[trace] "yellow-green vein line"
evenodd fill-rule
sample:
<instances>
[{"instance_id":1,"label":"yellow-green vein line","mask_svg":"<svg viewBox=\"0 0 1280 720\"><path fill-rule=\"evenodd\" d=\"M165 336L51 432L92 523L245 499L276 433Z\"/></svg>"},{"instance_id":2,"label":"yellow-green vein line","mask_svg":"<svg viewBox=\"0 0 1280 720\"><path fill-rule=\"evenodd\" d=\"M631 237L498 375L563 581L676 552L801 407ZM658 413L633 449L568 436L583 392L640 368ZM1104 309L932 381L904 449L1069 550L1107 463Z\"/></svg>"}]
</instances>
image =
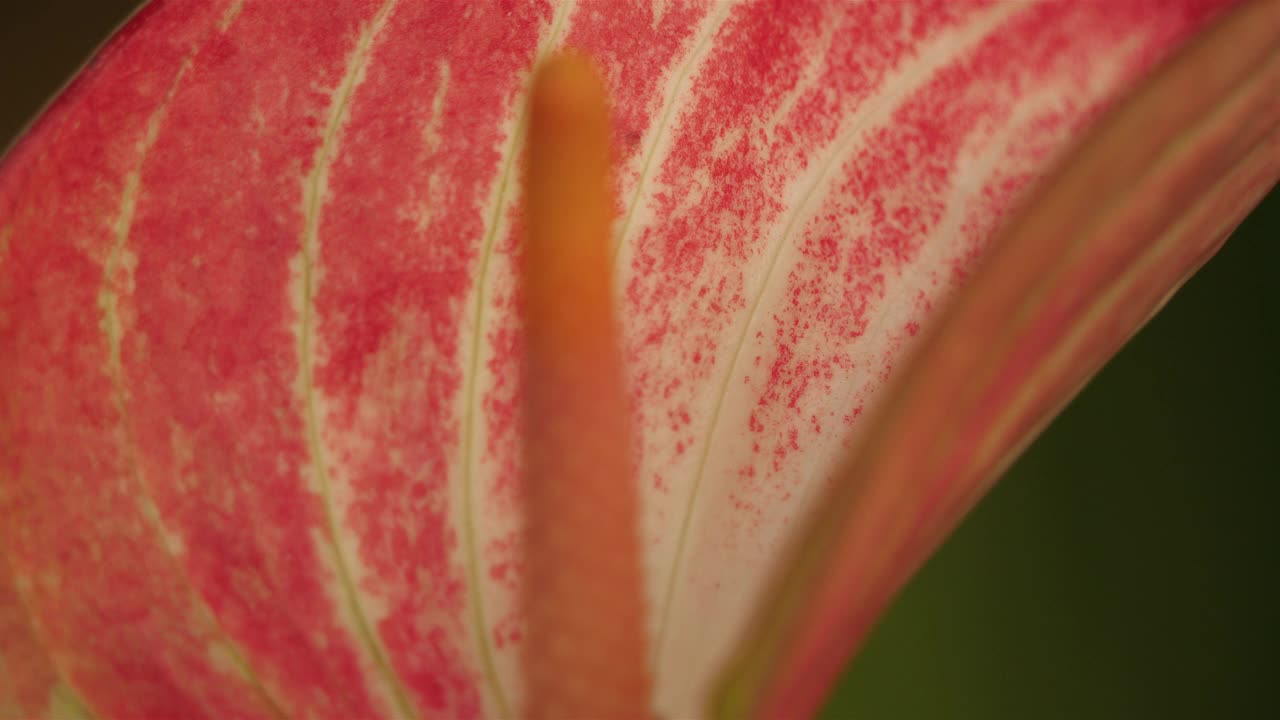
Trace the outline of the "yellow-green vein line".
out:
<instances>
[{"instance_id":1,"label":"yellow-green vein line","mask_svg":"<svg viewBox=\"0 0 1280 720\"><path fill-rule=\"evenodd\" d=\"M193 49L182 62L163 99L148 119L134 168L126 175L118 212L112 227L113 243L105 265L98 301L102 316L102 328L108 344L108 366L112 389L112 401L118 415L125 441L128 470L141 491L140 501L159 533L167 533L162 515L154 500L154 493L146 476L142 471L127 401L121 352L123 330L119 321L119 294L113 288L114 278L118 273L132 227L143 165L158 135L161 121L176 94L179 85L198 49ZM232 664L258 694L274 718L285 718L286 713L268 691L240 648L204 601L183 563L178 562L181 577L188 590L197 601L198 611L214 629L228 653ZM226 29L234 18L234 13L228 13L217 26L220 33Z\"/></svg>"},{"instance_id":2,"label":"yellow-green vein line","mask_svg":"<svg viewBox=\"0 0 1280 720\"><path fill-rule=\"evenodd\" d=\"M344 601L350 610L358 637L370 654L390 692L400 717L415 718L419 715L364 611L353 581L351 569L340 542L339 528L322 440L314 386L313 347L314 324L315 268L319 251L319 224L327 182L328 167L332 161L340 130L346 118L349 103L359 79L365 69L374 40L384 25L397 0L387 0L362 32L340 85L336 91L321 145L317 150L313 170L304 188L304 235L302 239L302 297L298 346L307 442L315 477L322 496L330 549Z\"/></svg>"},{"instance_id":3,"label":"yellow-green vein line","mask_svg":"<svg viewBox=\"0 0 1280 720\"><path fill-rule=\"evenodd\" d=\"M813 181L804 191L800 202L790 214L779 239L772 247L765 271L734 345L727 369L716 392L716 401L712 411L677 538L675 552L663 594L653 652L654 663L659 661L665 644L677 580L686 550L694 510L699 494L728 389L762 300L782 252L801 217L809 217L808 207L840 159L844 158L849 148L879 117L892 100L916 89L923 80L931 75L937 60L950 53L959 53L949 42L940 42L938 46L923 53L913 68L902 74L898 84L886 79L885 85L898 85L901 89L896 92L879 97L856 116L828 154ZM1011 9L998 7L984 15L981 22L964 34L965 45L983 38L1009 16Z\"/></svg>"},{"instance_id":4,"label":"yellow-green vein line","mask_svg":"<svg viewBox=\"0 0 1280 720\"><path fill-rule=\"evenodd\" d=\"M682 67L676 82L666 101L664 111L655 130L654 138L647 149L638 179L622 223L612 249L612 260L616 265L635 211L638 205L658 147L674 113L676 102L695 65L716 33L732 5L724 2L719 8L717 14L712 17L709 26Z\"/></svg>"},{"instance_id":5,"label":"yellow-green vein line","mask_svg":"<svg viewBox=\"0 0 1280 720\"><path fill-rule=\"evenodd\" d=\"M499 182L488 219L488 227L482 240L475 283L475 300L466 379L464 384L460 479L463 510L463 544L472 619L482 671L491 689L498 717L510 717L509 706L496 670L482 595L475 521L474 460L477 381L484 328L484 308L490 262L516 158L523 143L527 117L527 101L522 101L516 127L504 151ZM535 55L535 65L555 46L569 12L567 2L557 10L547 42Z\"/></svg>"},{"instance_id":6,"label":"yellow-green vein line","mask_svg":"<svg viewBox=\"0 0 1280 720\"><path fill-rule=\"evenodd\" d=\"M123 339L119 319L119 295L112 287L113 279L118 272L130 232L143 163L158 131L158 122L167 107L181 77L189 64L189 60L181 68L164 103L153 115L135 168L126 178L120 210L114 228L114 243L104 268L102 288L99 293L99 305L103 315L102 324L108 344L108 369L112 386L112 402L118 415L125 441L128 470L141 491L140 503L160 534L167 533L162 514L155 502L150 484L142 470L128 405L121 353ZM232 663L261 697L273 716L283 719L287 715L265 687L240 648L206 604L186 570L185 565L179 562L180 574L193 598L197 599L198 612L202 614L219 635Z\"/></svg>"}]
</instances>

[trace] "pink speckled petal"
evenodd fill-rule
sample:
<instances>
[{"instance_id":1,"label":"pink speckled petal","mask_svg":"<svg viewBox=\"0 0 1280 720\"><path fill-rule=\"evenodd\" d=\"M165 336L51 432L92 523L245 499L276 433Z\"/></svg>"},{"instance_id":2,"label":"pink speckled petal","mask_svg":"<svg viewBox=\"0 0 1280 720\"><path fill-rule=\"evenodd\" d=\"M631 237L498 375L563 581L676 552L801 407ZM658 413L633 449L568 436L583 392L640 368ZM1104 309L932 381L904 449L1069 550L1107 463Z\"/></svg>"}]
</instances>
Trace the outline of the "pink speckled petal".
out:
<instances>
[{"instance_id":1,"label":"pink speckled petal","mask_svg":"<svg viewBox=\"0 0 1280 720\"><path fill-rule=\"evenodd\" d=\"M634 427L656 709L674 717L700 714L786 546L830 484L903 357L986 253L999 222L1092 120L1231 0L771 2L565 0L556 2L156 0L117 34L2 161L0 199L0 540L29 615L60 674L102 717L474 717L521 706L520 331L516 285L526 91L531 67L553 49L572 45L595 57L611 89L618 220L611 247Z\"/></svg>"},{"instance_id":2,"label":"pink speckled petal","mask_svg":"<svg viewBox=\"0 0 1280 720\"><path fill-rule=\"evenodd\" d=\"M769 610L726 676L720 711L734 717L749 709L757 717L806 716L817 707L833 678L890 598L1022 448L1075 393L1215 250L1280 177L1280 1L1257 0L1231 13L1113 111L1038 191L993 245L987 257L888 394L887 401L785 565Z\"/></svg>"}]
</instances>

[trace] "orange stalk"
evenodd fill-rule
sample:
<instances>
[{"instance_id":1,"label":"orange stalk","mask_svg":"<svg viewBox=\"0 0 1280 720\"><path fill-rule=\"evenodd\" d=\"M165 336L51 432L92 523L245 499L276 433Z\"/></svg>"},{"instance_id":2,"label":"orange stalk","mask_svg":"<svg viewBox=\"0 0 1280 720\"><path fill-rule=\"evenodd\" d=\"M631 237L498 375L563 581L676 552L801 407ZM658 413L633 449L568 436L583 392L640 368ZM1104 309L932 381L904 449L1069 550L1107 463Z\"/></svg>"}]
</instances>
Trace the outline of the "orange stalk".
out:
<instances>
[{"instance_id":1,"label":"orange stalk","mask_svg":"<svg viewBox=\"0 0 1280 720\"><path fill-rule=\"evenodd\" d=\"M617 718L647 716L650 693L646 660L636 494L629 451L630 441L617 324L613 315L609 247L613 207L609 178L609 124L605 87L589 63L578 55L559 55L545 64L535 79L530 116L526 207L527 231L523 262L524 319L527 343L525 366L525 487L527 530L525 605L529 627L524 661L528 692L527 715L532 718L601 717Z\"/></svg>"}]
</instances>

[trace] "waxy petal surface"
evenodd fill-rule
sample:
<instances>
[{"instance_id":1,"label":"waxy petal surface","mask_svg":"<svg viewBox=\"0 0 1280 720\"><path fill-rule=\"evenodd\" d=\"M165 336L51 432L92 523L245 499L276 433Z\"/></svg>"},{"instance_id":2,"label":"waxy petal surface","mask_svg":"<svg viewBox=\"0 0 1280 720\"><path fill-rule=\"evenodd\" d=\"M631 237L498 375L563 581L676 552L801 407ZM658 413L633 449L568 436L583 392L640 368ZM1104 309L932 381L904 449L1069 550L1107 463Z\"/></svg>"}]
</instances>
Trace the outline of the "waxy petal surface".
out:
<instances>
[{"instance_id":1,"label":"waxy petal surface","mask_svg":"<svg viewBox=\"0 0 1280 720\"><path fill-rule=\"evenodd\" d=\"M700 714L786 542L823 492L904 353L944 300L969 276L1005 215L1102 109L1211 19L1223 3L1156 0L1111 3L883 2L428 3L391 0L326 4L176 0L153 3L115 38L5 158L0 180L0 542L58 673L102 716L265 717L476 717L520 706L520 330L516 289L526 88L537 59L568 45L594 56L612 90L618 215L613 252L642 502L656 709L674 717Z\"/></svg>"}]
</instances>

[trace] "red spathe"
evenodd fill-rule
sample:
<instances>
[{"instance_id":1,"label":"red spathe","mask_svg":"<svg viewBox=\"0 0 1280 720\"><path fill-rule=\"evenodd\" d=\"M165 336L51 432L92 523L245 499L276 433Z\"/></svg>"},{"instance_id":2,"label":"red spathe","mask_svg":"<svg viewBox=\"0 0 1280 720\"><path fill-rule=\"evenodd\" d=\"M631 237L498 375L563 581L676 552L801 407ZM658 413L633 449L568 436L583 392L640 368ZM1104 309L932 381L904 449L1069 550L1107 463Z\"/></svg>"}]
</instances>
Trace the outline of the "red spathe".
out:
<instances>
[{"instance_id":1,"label":"red spathe","mask_svg":"<svg viewBox=\"0 0 1280 720\"><path fill-rule=\"evenodd\" d=\"M562 45L597 57L612 90L619 205L615 262L641 479L657 710L676 717L700 713L711 679L744 627L767 570L913 337L970 269L1011 204L1110 99L1206 21L1216 3L656 3L476 4L394 2L309 4L248 0L244 2L155 2L128 24L6 157L0 179L0 539L33 631L66 681L103 717L473 717L519 706L519 338L515 286L524 91L535 59Z\"/></svg>"}]
</instances>

